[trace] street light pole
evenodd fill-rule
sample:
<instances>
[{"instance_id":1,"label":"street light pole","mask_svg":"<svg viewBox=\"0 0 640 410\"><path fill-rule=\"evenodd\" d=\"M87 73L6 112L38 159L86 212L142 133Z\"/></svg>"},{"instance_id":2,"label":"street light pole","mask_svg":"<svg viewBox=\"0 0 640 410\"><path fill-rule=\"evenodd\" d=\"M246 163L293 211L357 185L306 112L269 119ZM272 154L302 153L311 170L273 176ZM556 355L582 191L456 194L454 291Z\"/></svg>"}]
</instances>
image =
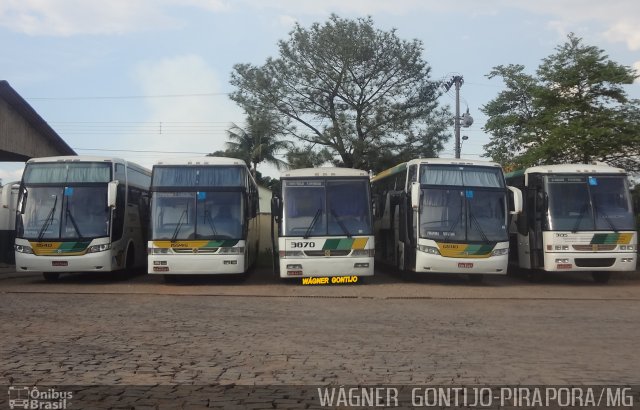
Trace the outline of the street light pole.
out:
<instances>
[{"instance_id":1,"label":"street light pole","mask_svg":"<svg viewBox=\"0 0 640 410\"><path fill-rule=\"evenodd\" d=\"M461 154L460 129L460 100L459 95L460 91L460 87L463 81L462 75L454 77L455 82L456 94L456 103L455 126L455 157L456 159L460 158Z\"/></svg>"},{"instance_id":2,"label":"street light pole","mask_svg":"<svg viewBox=\"0 0 640 410\"><path fill-rule=\"evenodd\" d=\"M460 158L461 153L460 130L460 123L461 119L460 114L460 88L464 81L462 75L456 75L451 78L445 85L447 92L455 83L456 99L456 110L454 122L455 138L455 158Z\"/></svg>"}]
</instances>

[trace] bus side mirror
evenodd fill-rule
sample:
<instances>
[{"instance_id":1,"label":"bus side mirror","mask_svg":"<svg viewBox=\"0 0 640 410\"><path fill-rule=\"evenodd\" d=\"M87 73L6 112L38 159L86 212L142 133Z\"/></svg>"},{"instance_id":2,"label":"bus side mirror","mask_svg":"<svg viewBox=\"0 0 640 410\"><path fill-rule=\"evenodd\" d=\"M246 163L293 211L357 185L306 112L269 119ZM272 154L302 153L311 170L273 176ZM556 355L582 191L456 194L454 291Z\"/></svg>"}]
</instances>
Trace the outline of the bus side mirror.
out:
<instances>
[{"instance_id":1,"label":"bus side mirror","mask_svg":"<svg viewBox=\"0 0 640 410\"><path fill-rule=\"evenodd\" d=\"M19 212L20 214L24 214L26 209L26 202L28 194L28 189L27 191L26 187L21 187L22 193L22 195L20 195L21 199ZM4 195L4 190L3 193ZM4 197L3 200L4 202Z\"/></svg>"},{"instance_id":2,"label":"bus side mirror","mask_svg":"<svg viewBox=\"0 0 640 410\"><path fill-rule=\"evenodd\" d=\"M107 192L107 206L110 208L116 208L117 189L119 182L119 181L115 180L117 181L112 181L108 183Z\"/></svg>"},{"instance_id":3,"label":"bus side mirror","mask_svg":"<svg viewBox=\"0 0 640 410\"><path fill-rule=\"evenodd\" d=\"M523 200L522 191L519 189L511 186L507 186L509 193L509 203L510 207L509 212L512 215L517 215L522 213L523 207Z\"/></svg>"},{"instance_id":4,"label":"bus side mirror","mask_svg":"<svg viewBox=\"0 0 640 410\"><path fill-rule=\"evenodd\" d=\"M411 185L411 205L413 209L414 210L418 210L420 201L420 184L417 182L413 182Z\"/></svg>"},{"instance_id":5,"label":"bus side mirror","mask_svg":"<svg viewBox=\"0 0 640 410\"><path fill-rule=\"evenodd\" d=\"M280 196L274 195L271 200L271 210L272 218L278 223L280 222L280 218L282 205Z\"/></svg>"}]
</instances>

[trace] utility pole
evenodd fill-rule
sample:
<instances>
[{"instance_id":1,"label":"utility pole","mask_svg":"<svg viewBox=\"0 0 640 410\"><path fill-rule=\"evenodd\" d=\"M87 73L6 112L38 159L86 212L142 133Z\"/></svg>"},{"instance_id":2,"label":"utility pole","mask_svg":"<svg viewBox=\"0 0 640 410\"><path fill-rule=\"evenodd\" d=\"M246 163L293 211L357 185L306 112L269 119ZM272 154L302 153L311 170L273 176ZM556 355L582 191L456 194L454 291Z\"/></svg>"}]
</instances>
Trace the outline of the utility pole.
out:
<instances>
[{"instance_id":1,"label":"utility pole","mask_svg":"<svg viewBox=\"0 0 640 410\"><path fill-rule=\"evenodd\" d=\"M456 108L454 124L455 136L455 158L460 158L461 154L461 150L460 129L461 125L465 127L469 127L473 121L467 109L467 113L463 115L463 117L460 116L460 88L464 81L462 75L454 75L448 82L443 84L448 92L452 85L455 85L456 97L455 96L456 104ZM464 124L461 124L461 119L464 118Z\"/></svg>"}]
</instances>

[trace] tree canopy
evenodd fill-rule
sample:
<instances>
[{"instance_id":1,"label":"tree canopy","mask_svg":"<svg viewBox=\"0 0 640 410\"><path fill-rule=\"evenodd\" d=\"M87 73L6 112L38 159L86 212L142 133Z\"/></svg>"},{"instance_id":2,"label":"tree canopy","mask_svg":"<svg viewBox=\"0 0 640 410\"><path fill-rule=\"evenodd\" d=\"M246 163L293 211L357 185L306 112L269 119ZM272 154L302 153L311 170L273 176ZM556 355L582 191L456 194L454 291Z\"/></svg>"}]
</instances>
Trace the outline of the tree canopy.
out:
<instances>
[{"instance_id":1,"label":"tree canopy","mask_svg":"<svg viewBox=\"0 0 640 410\"><path fill-rule=\"evenodd\" d=\"M314 153L312 159L322 158L327 152L335 165L378 171L389 165L378 160L382 157L395 158L391 165L419 155L436 156L449 136L446 131L453 119L447 108L438 107L439 84L429 79L430 67L422 58L423 48L419 40L406 41L399 38L394 30L382 31L375 28L371 17L348 21L333 14L325 24L316 23L307 28L296 25L291 32L288 41L279 41L279 57L267 59L265 65L236 64L230 82L237 88L230 97L244 108L250 110L267 110L278 115L282 129L302 143L292 155L300 159L300 153Z\"/></svg>"},{"instance_id":2,"label":"tree canopy","mask_svg":"<svg viewBox=\"0 0 640 410\"><path fill-rule=\"evenodd\" d=\"M227 132L228 140L225 151L217 151L208 155L231 157L244 160L254 176L256 177L257 165L262 162L274 165L278 169L286 167L287 163L278 158L277 155L283 153L289 148L289 144L278 137L282 132L279 127L278 122L269 112L263 111L248 111L246 119L246 127L244 128L232 123Z\"/></svg>"},{"instance_id":3,"label":"tree canopy","mask_svg":"<svg viewBox=\"0 0 640 410\"><path fill-rule=\"evenodd\" d=\"M525 74L525 66L514 64L495 67L486 77L501 77L507 87L481 109L489 118L484 128L491 136L491 140L485 147L488 156L510 169L541 164L605 162L635 172L640 171L640 100L629 100L622 85L633 83L637 76L632 68L611 61L604 51L596 47L583 44L582 39L569 33L566 43L555 48L556 52L543 60L534 75Z\"/></svg>"}]
</instances>

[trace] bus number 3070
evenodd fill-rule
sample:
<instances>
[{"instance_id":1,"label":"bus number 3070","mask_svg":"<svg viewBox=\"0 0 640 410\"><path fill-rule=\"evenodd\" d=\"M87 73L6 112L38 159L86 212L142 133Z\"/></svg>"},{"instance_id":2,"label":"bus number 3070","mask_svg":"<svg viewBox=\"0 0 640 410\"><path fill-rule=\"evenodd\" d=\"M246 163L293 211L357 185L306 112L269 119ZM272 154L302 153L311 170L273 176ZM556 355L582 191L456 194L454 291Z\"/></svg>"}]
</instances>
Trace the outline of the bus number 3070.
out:
<instances>
[{"instance_id":1,"label":"bus number 3070","mask_svg":"<svg viewBox=\"0 0 640 410\"><path fill-rule=\"evenodd\" d=\"M313 242L291 242L291 247L294 248L315 248L315 243Z\"/></svg>"}]
</instances>

